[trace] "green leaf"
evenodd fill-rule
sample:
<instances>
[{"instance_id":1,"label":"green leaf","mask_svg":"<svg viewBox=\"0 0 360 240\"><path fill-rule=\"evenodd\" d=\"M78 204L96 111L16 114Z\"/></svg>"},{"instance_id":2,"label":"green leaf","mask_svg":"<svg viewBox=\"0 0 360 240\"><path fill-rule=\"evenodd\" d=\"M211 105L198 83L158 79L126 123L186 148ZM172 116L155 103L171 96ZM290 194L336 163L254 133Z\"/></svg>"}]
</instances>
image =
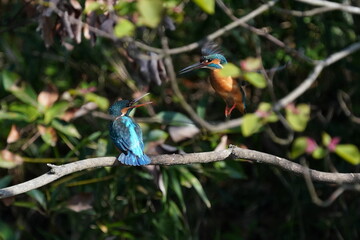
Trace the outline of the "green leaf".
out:
<instances>
[{"instance_id":1,"label":"green leaf","mask_svg":"<svg viewBox=\"0 0 360 240\"><path fill-rule=\"evenodd\" d=\"M6 222L0 220L0 239L3 240L14 240L19 239L19 235L17 230L11 228Z\"/></svg>"},{"instance_id":2,"label":"green leaf","mask_svg":"<svg viewBox=\"0 0 360 240\"><path fill-rule=\"evenodd\" d=\"M45 110L45 114L44 119L45 124L47 124L51 122L54 118L59 117L67 110L69 106L69 102L58 102L56 103L48 109Z\"/></svg>"},{"instance_id":3,"label":"green leaf","mask_svg":"<svg viewBox=\"0 0 360 240\"><path fill-rule=\"evenodd\" d=\"M133 23L126 19L120 19L117 23L114 28L114 34L119 38L121 38L127 36L133 36L134 34L135 29L135 25Z\"/></svg>"},{"instance_id":4,"label":"green leaf","mask_svg":"<svg viewBox=\"0 0 360 240\"><path fill-rule=\"evenodd\" d=\"M7 176L0 178L0 188L2 188L7 187L10 183L13 177L14 176L8 175Z\"/></svg>"},{"instance_id":5,"label":"green leaf","mask_svg":"<svg viewBox=\"0 0 360 240\"><path fill-rule=\"evenodd\" d=\"M181 126L191 124L193 124L192 120L188 118L188 117L181 113L169 111L165 111L158 113L155 118L157 118L163 123L171 125Z\"/></svg>"},{"instance_id":6,"label":"green leaf","mask_svg":"<svg viewBox=\"0 0 360 240\"><path fill-rule=\"evenodd\" d=\"M85 14L95 11L101 10L105 5L98 2L92 2L88 1L91 3L87 4L86 5L86 6L84 10L84 12Z\"/></svg>"},{"instance_id":7,"label":"green leaf","mask_svg":"<svg viewBox=\"0 0 360 240\"><path fill-rule=\"evenodd\" d=\"M46 201L45 196L41 191L34 189L36 190L32 190L26 193L28 194L28 195L34 199L41 205L43 209L46 209Z\"/></svg>"},{"instance_id":8,"label":"green leaf","mask_svg":"<svg viewBox=\"0 0 360 240\"><path fill-rule=\"evenodd\" d=\"M73 124L68 123L55 119L50 124L57 130L63 133L68 136L77 137L75 138L80 138L81 136L76 128Z\"/></svg>"},{"instance_id":9,"label":"green leaf","mask_svg":"<svg viewBox=\"0 0 360 240\"><path fill-rule=\"evenodd\" d=\"M147 26L153 28L157 27L161 20L163 9L163 4L161 0L139 0L137 6L140 16L139 22L142 24Z\"/></svg>"},{"instance_id":10,"label":"green leaf","mask_svg":"<svg viewBox=\"0 0 360 240\"><path fill-rule=\"evenodd\" d=\"M360 155L359 150L355 145L349 144L340 144L335 147L335 153L342 158L350 163L354 165L360 164Z\"/></svg>"},{"instance_id":11,"label":"green leaf","mask_svg":"<svg viewBox=\"0 0 360 240\"><path fill-rule=\"evenodd\" d=\"M162 130L158 129L153 129L155 130L151 130L146 136L146 141L152 141L165 140L169 135L168 133Z\"/></svg>"},{"instance_id":12,"label":"green leaf","mask_svg":"<svg viewBox=\"0 0 360 240\"><path fill-rule=\"evenodd\" d=\"M316 148L312 154L312 157L316 159L323 159L325 156L327 151L322 147L317 147L319 148Z\"/></svg>"},{"instance_id":13,"label":"green leaf","mask_svg":"<svg viewBox=\"0 0 360 240\"><path fill-rule=\"evenodd\" d=\"M305 137L299 137L295 139L293 144L290 156L293 160L294 159L298 157L306 152L307 142L307 138Z\"/></svg>"},{"instance_id":14,"label":"green leaf","mask_svg":"<svg viewBox=\"0 0 360 240\"><path fill-rule=\"evenodd\" d=\"M17 83L20 77L15 73L4 70L2 73L2 77L5 90L6 90L10 92L20 100L30 105L37 107L38 103L37 102L37 96L35 92L31 87L31 86L22 81L18 87Z\"/></svg>"},{"instance_id":15,"label":"green leaf","mask_svg":"<svg viewBox=\"0 0 360 240\"><path fill-rule=\"evenodd\" d=\"M32 122L38 118L40 114L37 108L32 106L17 102L14 102L9 106L9 110L12 112L17 112L25 115L26 117L26 121L28 122Z\"/></svg>"},{"instance_id":16,"label":"green leaf","mask_svg":"<svg viewBox=\"0 0 360 240\"><path fill-rule=\"evenodd\" d=\"M245 114L243 118L243 122L241 126L241 128L243 136L247 137L259 131L263 124L260 117L255 114Z\"/></svg>"},{"instance_id":17,"label":"green leaf","mask_svg":"<svg viewBox=\"0 0 360 240\"><path fill-rule=\"evenodd\" d=\"M14 112L10 112L0 111L0 120L4 119L11 120L25 121L29 121L29 119L23 114Z\"/></svg>"},{"instance_id":18,"label":"green leaf","mask_svg":"<svg viewBox=\"0 0 360 240\"><path fill-rule=\"evenodd\" d=\"M267 84L266 85L266 81L263 75L258 73L252 72L247 72L243 74L244 79L246 80L253 85L258 88L265 88Z\"/></svg>"},{"instance_id":19,"label":"green leaf","mask_svg":"<svg viewBox=\"0 0 360 240\"><path fill-rule=\"evenodd\" d=\"M266 112L268 112L272 110L272 107L270 103L266 102L261 102L259 105L258 110Z\"/></svg>"},{"instance_id":20,"label":"green leaf","mask_svg":"<svg viewBox=\"0 0 360 240\"><path fill-rule=\"evenodd\" d=\"M209 209L211 206L211 204L205 193L203 188L200 182L188 169L184 167L180 167L179 169L185 179L190 182L190 183L194 188L197 192L200 197Z\"/></svg>"},{"instance_id":21,"label":"green leaf","mask_svg":"<svg viewBox=\"0 0 360 240\"><path fill-rule=\"evenodd\" d=\"M310 118L310 106L306 104L300 104L296 107L295 111L297 111L296 113L291 109L290 108L286 108L286 118L293 130L300 132L304 131Z\"/></svg>"},{"instance_id":22,"label":"green leaf","mask_svg":"<svg viewBox=\"0 0 360 240\"><path fill-rule=\"evenodd\" d=\"M47 144L51 146L55 146L57 142L57 135L55 129L51 127L47 127L42 125L38 125L38 129L41 135L42 140Z\"/></svg>"},{"instance_id":23,"label":"green leaf","mask_svg":"<svg viewBox=\"0 0 360 240\"><path fill-rule=\"evenodd\" d=\"M170 182L172 190L174 191L178 198L180 202L182 209L185 213L186 209L186 207L185 202L183 196L183 195L179 181L179 178L175 175L174 177L174 174L171 174ZM173 173L172 171L171 173Z\"/></svg>"},{"instance_id":24,"label":"green leaf","mask_svg":"<svg viewBox=\"0 0 360 240\"><path fill-rule=\"evenodd\" d=\"M241 71L240 68L235 65L231 63L227 63L227 65L226 63L220 73L223 77L227 77L229 76L234 77L238 77L241 75Z\"/></svg>"},{"instance_id":25,"label":"green leaf","mask_svg":"<svg viewBox=\"0 0 360 240\"><path fill-rule=\"evenodd\" d=\"M209 100L208 95L204 95L200 100L197 106L196 111L199 116L199 117L204 118L205 118L207 109L208 101Z\"/></svg>"},{"instance_id":26,"label":"green leaf","mask_svg":"<svg viewBox=\"0 0 360 240\"><path fill-rule=\"evenodd\" d=\"M109 100L104 97L97 95L93 93L88 93L87 95L86 93L85 99L86 101L90 101L95 103L101 110L106 111L108 110L109 106Z\"/></svg>"},{"instance_id":27,"label":"green leaf","mask_svg":"<svg viewBox=\"0 0 360 240\"><path fill-rule=\"evenodd\" d=\"M107 110L109 106L109 102L106 98L90 92L91 93L87 93L84 97L85 97L85 101L92 102L96 103L101 110Z\"/></svg>"},{"instance_id":28,"label":"green leaf","mask_svg":"<svg viewBox=\"0 0 360 240\"><path fill-rule=\"evenodd\" d=\"M261 58L260 58L249 57L241 61L241 66L243 70L250 71L255 71L261 68L262 64L262 62Z\"/></svg>"},{"instance_id":29,"label":"green leaf","mask_svg":"<svg viewBox=\"0 0 360 240\"><path fill-rule=\"evenodd\" d=\"M324 146L328 146L330 144L331 140L331 136L325 132L323 132L322 135L322 143Z\"/></svg>"},{"instance_id":30,"label":"green leaf","mask_svg":"<svg viewBox=\"0 0 360 240\"><path fill-rule=\"evenodd\" d=\"M10 72L6 70L5 69L2 73L2 77L4 89L7 91L11 91L14 87L14 86L19 79L20 81L20 76L17 74L13 72Z\"/></svg>"},{"instance_id":31,"label":"green leaf","mask_svg":"<svg viewBox=\"0 0 360 240\"><path fill-rule=\"evenodd\" d=\"M215 0L193 0L193 2L199 6L203 11L209 14L214 14L215 10Z\"/></svg>"}]
</instances>

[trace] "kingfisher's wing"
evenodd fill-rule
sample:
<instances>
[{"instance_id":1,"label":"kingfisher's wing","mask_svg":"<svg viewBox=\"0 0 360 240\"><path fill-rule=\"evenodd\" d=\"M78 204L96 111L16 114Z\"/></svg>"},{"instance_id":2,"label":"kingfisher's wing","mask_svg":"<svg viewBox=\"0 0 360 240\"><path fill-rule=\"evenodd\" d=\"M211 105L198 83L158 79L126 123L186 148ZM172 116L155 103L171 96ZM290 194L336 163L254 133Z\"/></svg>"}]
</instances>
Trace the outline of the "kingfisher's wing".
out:
<instances>
[{"instance_id":1,"label":"kingfisher's wing","mask_svg":"<svg viewBox=\"0 0 360 240\"><path fill-rule=\"evenodd\" d=\"M120 117L114 120L110 126L110 135L116 147L123 151L130 151L135 155L140 156L144 154L143 149L144 145L142 139L142 133L139 138L139 131L141 134L141 129L130 117L124 116L125 117Z\"/></svg>"}]
</instances>

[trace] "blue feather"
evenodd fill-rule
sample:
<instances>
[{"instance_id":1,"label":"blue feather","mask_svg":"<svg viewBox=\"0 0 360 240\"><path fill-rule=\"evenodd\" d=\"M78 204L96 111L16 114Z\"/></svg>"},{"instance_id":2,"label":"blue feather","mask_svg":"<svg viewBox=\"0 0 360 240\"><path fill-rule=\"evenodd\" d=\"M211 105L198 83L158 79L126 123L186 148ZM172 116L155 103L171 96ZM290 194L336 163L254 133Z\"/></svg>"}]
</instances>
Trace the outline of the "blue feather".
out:
<instances>
[{"instance_id":1,"label":"blue feather","mask_svg":"<svg viewBox=\"0 0 360 240\"><path fill-rule=\"evenodd\" d=\"M128 116L129 110L125 115L121 116L121 110L129 106L129 101L125 100L121 100L116 102L110 107L109 112L113 117L117 117L110 124L109 129L111 138L116 147L123 152L119 155L118 160L123 164L136 166L148 164L152 161L150 159L144 152L144 145L142 136L142 132L140 127L132 118Z\"/></svg>"}]
</instances>

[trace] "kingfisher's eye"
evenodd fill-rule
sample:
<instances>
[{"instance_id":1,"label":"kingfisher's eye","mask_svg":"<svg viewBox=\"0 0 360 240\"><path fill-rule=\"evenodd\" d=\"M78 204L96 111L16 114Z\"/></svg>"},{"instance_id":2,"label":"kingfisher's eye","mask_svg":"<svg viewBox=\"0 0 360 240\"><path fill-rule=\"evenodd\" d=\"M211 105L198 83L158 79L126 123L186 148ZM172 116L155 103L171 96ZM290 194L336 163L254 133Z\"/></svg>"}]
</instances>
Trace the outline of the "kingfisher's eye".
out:
<instances>
[{"instance_id":1,"label":"kingfisher's eye","mask_svg":"<svg viewBox=\"0 0 360 240\"><path fill-rule=\"evenodd\" d=\"M212 59L205 59L200 62L207 63L208 63L212 61Z\"/></svg>"}]
</instances>

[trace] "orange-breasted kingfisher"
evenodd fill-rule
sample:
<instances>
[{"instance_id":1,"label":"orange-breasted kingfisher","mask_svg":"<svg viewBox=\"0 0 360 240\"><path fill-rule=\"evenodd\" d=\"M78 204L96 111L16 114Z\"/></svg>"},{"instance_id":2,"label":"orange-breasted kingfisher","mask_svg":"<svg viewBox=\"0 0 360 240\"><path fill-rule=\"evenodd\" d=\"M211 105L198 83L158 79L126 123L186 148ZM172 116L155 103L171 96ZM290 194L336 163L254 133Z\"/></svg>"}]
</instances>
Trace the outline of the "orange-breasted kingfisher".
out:
<instances>
[{"instance_id":1,"label":"orange-breasted kingfisher","mask_svg":"<svg viewBox=\"0 0 360 240\"><path fill-rule=\"evenodd\" d=\"M148 102L140 104L134 105L137 102L142 98L148 94L146 94L132 101L126 100L119 100L114 103L109 109L109 114L114 118L109 127L110 132L110 136L113 142L118 149L121 150L121 153L117 159L123 164L136 166L149 164L151 161L149 157L144 153L144 146L141 128L129 115L132 109L153 103L152 102Z\"/></svg>"},{"instance_id":2,"label":"orange-breasted kingfisher","mask_svg":"<svg viewBox=\"0 0 360 240\"><path fill-rule=\"evenodd\" d=\"M234 108L236 108L243 114L245 113L246 103L246 96L245 91L241 85L236 80L230 76L223 76L221 73L224 64L228 63L227 62L226 58L217 50L216 46L207 44L202 49L202 56L199 62L187 67L183 69L179 72L181 74L189 72L193 70L203 68L210 69L210 82L215 91L222 97L226 104L225 112L225 116L229 118Z\"/></svg>"}]
</instances>

